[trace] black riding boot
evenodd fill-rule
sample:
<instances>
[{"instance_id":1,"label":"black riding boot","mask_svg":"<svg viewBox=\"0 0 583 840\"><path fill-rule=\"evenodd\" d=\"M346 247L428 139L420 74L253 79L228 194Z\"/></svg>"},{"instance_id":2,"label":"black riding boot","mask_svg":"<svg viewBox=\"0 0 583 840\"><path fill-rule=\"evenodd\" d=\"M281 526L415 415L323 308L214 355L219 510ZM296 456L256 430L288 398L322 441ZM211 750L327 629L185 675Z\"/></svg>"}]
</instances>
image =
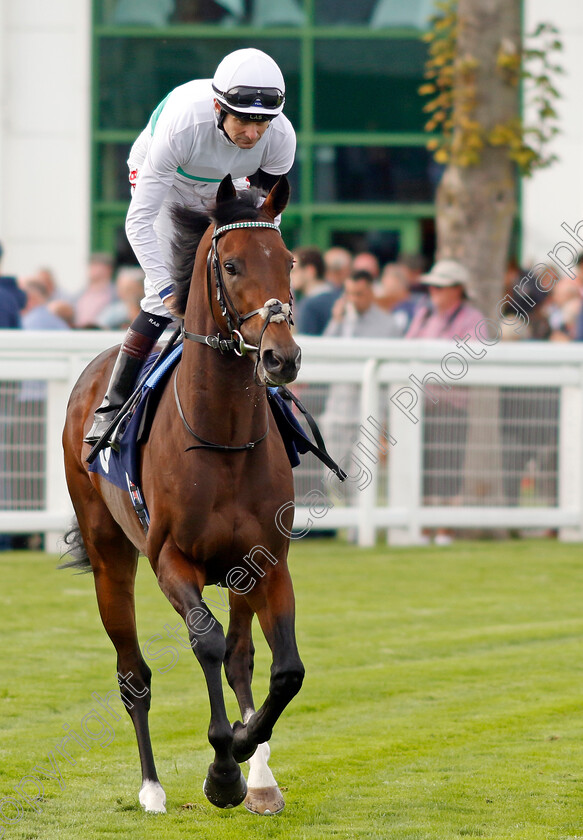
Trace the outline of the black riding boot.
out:
<instances>
[{"instance_id":1,"label":"black riding boot","mask_svg":"<svg viewBox=\"0 0 583 840\"><path fill-rule=\"evenodd\" d=\"M115 418L118 412L133 392L140 369L155 344L157 339L137 333L130 326L118 355L107 390L102 403L95 413L92 428L84 439L85 443L94 444L100 440L109 425Z\"/></svg>"}]
</instances>

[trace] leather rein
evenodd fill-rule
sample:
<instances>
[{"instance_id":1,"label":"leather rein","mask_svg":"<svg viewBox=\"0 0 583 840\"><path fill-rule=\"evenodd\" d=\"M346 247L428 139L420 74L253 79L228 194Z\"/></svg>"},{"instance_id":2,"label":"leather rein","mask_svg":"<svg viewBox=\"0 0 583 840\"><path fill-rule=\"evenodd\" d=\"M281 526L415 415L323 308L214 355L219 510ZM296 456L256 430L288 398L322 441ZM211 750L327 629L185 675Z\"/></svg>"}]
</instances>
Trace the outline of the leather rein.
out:
<instances>
[{"instance_id":1,"label":"leather rein","mask_svg":"<svg viewBox=\"0 0 583 840\"><path fill-rule=\"evenodd\" d=\"M203 344L222 353L233 352L240 358L252 350L257 353L254 368L254 378L257 382L257 372L262 342L265 331L271 322L278 323L285 320L290 328L293 323L291 311L292 296L290 291L290 301L285 304L277 299L269 299L262 306L249 312L244 315L240 315L232 300L224 283L217 248L217 241L223 234L236 229L247 229L264 228L276 230L280 233L279 227L273 223L257 221L242 221L221 226L215 229L207 258L207 297L213 320L214 316L212 309L212 288L214 276L216 298L230 334L230 338L224 338L219 333L215 335L205 335L188 332L182 327L181 333L184 339ZM185 451L204 448L226 452L239 452L253 449L267 437L269 430L269 416L266 408L266 430L260 438L239 446L232 446L214 443L204 439L195 432L187 421L178 394L175 371L174 378L174 393L176 405L183 424L189 433L199 441L198 445L188 447ZM258 314L264 321L257 346L246 343L240 329L243 323Z\"/></svg>"}]
</instances>

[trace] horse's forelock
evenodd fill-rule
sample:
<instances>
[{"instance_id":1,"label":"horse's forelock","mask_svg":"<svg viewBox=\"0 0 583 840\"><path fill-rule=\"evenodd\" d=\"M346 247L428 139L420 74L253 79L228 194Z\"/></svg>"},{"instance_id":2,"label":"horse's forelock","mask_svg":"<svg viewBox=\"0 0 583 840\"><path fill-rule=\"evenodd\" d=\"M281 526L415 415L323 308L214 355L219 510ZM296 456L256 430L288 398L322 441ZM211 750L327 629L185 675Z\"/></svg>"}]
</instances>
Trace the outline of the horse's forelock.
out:
<instances>
[{"instance_id":1,"label":"horse's forelock","mask_svg":"<svg viewBox=\"0 0 583 840\"><path fill-rule=\"evenodd\" d=\"M256 206L259 193L254 188L234 198L217 204L210 215L178 205L174 205L171 212L175 230L175 235L172 243L173 265L173 279L175 290L175 304L173 308L177 312L185 312L197 249L204 234L212 221L217 227L243 220L257 220L261 214L261 209Z\"/></svg>"},{"instance_id":2,"label":"horse's forelock","mask_svg":"<svg viewBox=\"0 0 583 840\"><path fill-rule=\"evenodd\" d=\"M215 223L218 227L235 222L243 220L257 220L260 214L260 208L256 207L259 193L256 189L250 189L234 198L220 203L216 205L212 212L212 217Z\"/></svg>"}]
</instances>

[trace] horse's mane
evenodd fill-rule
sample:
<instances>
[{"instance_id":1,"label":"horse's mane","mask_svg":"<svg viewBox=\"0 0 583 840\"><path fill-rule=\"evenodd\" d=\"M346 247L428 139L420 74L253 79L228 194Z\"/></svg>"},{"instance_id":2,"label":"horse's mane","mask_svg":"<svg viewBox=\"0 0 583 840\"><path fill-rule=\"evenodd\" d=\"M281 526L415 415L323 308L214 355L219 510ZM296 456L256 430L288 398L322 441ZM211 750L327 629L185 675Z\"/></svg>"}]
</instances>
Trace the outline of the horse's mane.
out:
<instances>
[{"instance_id":1,"label":"horse's mane","mask_svg":"<svg viewBox=\"0 0 583 840\"><path fill-rule=\"evenodd\" d=\"M181 313L185 312L197 249L203 236L210 224L214 222L217 227L242 220L257 220L261 211L256 205L259 191L252 189L234 198L220 203L208 214L175 204L172 209L172 218L176 229L172 244L174 293L175 301L174 310Z\"/></svg>"}]
</instances>

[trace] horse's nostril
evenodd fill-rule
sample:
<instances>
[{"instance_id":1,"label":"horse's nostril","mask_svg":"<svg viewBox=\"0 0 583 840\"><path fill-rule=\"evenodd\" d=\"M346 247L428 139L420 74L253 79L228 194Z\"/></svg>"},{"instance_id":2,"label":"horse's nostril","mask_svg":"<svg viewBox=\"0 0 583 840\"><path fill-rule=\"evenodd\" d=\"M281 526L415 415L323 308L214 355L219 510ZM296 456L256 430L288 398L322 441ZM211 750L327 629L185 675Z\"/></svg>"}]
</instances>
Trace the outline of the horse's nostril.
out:
<instances>
[{"instance_id":1,"label":"horse's nostril","mask_svg":"<svg viewBox=\"0 0 583 840\"><path fill-rule=\"evenodd\" d=\"M285 363L285 359L280 354L273 350L266 350L263 355L263 364L266 370L273 372L281 369Z\"/></svg>"},{"instance_id":2,"label":"horse's nostril","mask_svg":"<svg viewBox=\"0 0 583 840\"><path fill-rule=\"evenodd\" d=\"M274 382L288 382L292 381L296 378L300 365L301 353L298 349L292 354L281 353L276 350L269 349L262 354L262 361L264 370L270 380Z\"/></svg>"}]
</instances>

